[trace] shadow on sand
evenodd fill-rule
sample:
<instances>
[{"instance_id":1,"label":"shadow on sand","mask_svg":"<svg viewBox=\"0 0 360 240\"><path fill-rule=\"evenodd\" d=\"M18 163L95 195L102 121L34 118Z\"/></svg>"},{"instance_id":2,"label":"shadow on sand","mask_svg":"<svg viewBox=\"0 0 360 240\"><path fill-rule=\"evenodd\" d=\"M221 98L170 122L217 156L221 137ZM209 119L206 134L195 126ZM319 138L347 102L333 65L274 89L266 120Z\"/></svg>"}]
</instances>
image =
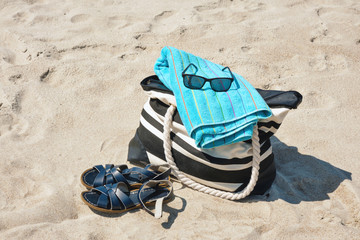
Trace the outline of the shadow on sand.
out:
<instances>
[{"instance_id":1,"label":"shadow on sand","mask_svg":"<svg viewBox=\"0 0 360 240\"><path fill-rule=\"evenodd\" d=\"M170 214L169 215L166 221L161 224L163 228L168 229L170 229L173 224L179 213L184 211L186 207L187 203L187 202L184 198L177 196L172 196L174 197L170 200L172 201L176 199L180 199L181 203L181 207L178 209L171 207L166 204L164 204L163 209L164 212L168 212ZM107 213L95 210L91 208L90 209L91 211L98 215L109 218L115 218L123 216L124 214L137 212L141 209L140 208L134 209L120 213ZM183 184L180 189L184 188ZM149 208L154 208L154 205Z\"/></svg>"},{"instance_id":2,"label":"shadow on sand","mask_svg":"<svg viewBox=\"0 0 360 240\"><path fill-rule=\"evenodd\" d=\"M328 194L336 190L343 181L347 179L351 180L351 173L336 167L324 161L310 155L306 155L299 153L297 147L288 146L275 137L271 137L277 172L276 179L267 193L263 195L251 196L241 200L238 202L274 201L280 199L292 204L297 204L303 201L320 201L330 199ZM186 200L180 197L175 197L180 199L182 203L180 209L173 208L165 204L163 210L169 214L167 221L162 223L163 228L168 229L172 226L179 214L185 210L187 204ZM108 214L92 210L96 213L105 217L119 217L127 213L115 214ZM129 211L133 213L140 210L139 209Z\"/></svg>"},{"instance_id":3,"label":"shadow on sand","mask_svg":"<svg viewBox=\"0 0 360 240\"><path fill-rule=\"evenodd\" d=\"M297 148L292 146L288 146L282 142L277 138L273 136L271 139L277 172L276 178L268 193L263 196L256 196L250 197L250 201L254 200L257 201L273 201L279 199L281 199L289 203L296 204L300 203L302 201L320 201L330 199L328 194L336 190L343 181L347 179L351 180L351 173L343 170L332 165L325 161L310 155L306 155L299 153Z\"/></svg>"}]
</instances>

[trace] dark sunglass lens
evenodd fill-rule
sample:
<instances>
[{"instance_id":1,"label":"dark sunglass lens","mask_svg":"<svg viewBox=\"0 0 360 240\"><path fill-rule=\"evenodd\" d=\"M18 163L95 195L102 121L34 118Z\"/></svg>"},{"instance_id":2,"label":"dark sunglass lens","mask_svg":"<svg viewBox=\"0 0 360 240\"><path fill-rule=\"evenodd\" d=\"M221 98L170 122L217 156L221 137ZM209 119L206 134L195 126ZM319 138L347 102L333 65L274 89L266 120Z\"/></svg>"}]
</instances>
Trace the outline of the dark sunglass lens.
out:
<instances>
[{"instance_id":1,"label":"dark sunglass lens","mask_svg":"<svg viewBox=\"0 0 360 240\"><path fill-rule=\"evenodd\" d=\"M205 80L199 77L195 76L184 75L184 85L189 88L194 89L201 89L204 84Z\"/></svg>"},{"instance_id":2,"label":"dark sunglass lens","mask_svg":"<svg viewBox=\"0 0 360 240\"><path fill-rule=\"evenodd\" d=\"M213 90L221 92L223 91L227 91L230 88L232 81L233 80L224 78L226 79L218 78L220 79L215 79L211 80L211 86Z\"/></svg>"}]
</instances>

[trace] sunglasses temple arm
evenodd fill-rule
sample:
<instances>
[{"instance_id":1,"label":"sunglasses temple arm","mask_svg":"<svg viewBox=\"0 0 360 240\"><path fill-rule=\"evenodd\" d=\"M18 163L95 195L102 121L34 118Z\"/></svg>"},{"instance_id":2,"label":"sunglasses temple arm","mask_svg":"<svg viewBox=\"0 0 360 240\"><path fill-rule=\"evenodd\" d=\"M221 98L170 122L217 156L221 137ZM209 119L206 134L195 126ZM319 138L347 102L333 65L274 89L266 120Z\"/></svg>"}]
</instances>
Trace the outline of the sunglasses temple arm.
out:
<instances>
[{"instance_id":1,"label":"sunglasses temple arm","mask_svg":"<svg viewBox=\"0 0 360 240\"><path fill-rule=\"evenodd\" d=\"M192 63L191 63L184 69L183 74L185 74L185 73L190 66L192 66L197 70L193 73L196 74L198 70L198 68L196 67L197 66Z\"/></svg>"},{"instance_id":2,"label":"sunglasses temple arm","mask_svg":"<svg viewBox=\"0 0 360 240\"><path fill-rule=\"evenodd\" d=\"M233 79L234 77L234 76L232 72L229 67L225 67L221 70L223 71L227 69L228 69Z\"/></svg>"}]
</instances>

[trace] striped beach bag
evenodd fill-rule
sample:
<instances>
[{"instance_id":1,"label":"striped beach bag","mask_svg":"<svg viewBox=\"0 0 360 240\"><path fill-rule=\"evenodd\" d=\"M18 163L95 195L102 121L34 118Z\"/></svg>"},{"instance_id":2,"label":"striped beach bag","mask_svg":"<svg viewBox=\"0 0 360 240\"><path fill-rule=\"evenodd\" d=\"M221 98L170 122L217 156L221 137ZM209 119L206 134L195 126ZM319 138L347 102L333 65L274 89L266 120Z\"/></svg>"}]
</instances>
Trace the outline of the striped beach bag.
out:
<instances>
[{"instance_id":1,"label":"striped beach bag","mask_svg":"<svg viewBox=\"0 0 360 240\"><path fill-rule=\"evenodd\" d=\"M142 166L149 164L162 165L169 164L172 168L174 175L186 185L200 191L227 199L234 200L240 199L250 194L255 195L262 195L270 188L276 176L276 172L270 138L279 128L289 110L294 109L301 103L302 95L295 91L289 91L257 90L270 108L273 114L269 119L260 120L254 128L253 138L249 140L212 148L205 149L197 147L194 140L188 134L176 110L176 102L173 93L167 88L163 84L156 75L145 78L141 83L141 87L149 97L141 112L140 123L135 135L129 144L128 155L128 160L131 164Z\"/></svg>"}]
</instances>

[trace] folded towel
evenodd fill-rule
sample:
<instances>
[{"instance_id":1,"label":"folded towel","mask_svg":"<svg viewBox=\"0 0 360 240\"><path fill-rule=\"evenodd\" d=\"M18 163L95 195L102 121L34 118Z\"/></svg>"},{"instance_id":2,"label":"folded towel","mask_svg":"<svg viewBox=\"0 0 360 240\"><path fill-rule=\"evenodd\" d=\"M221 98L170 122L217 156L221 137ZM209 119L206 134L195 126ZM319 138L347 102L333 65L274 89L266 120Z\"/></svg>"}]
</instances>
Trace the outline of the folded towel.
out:
<instances>
[{"instance_id":1,"label":"folded towel","mask_svg":"<svg viewBox=\"0 0 360 240\"><path fill-rule=\"evenodd\" d=\"M224 67L201 58L172 47L163 47L161 54L154 67L155 72L164 85L172 91L175 97L178 111L182 121L189 135L194 139L197 146L201 148L210 148L246 140L251 139L254 126L259 119L265 119L271 116L272 114L270 109L255 88L239 75L233 73L234 79L229 90L225 92L216 92L210 87L210 83L206 82L202 89L190 89L184 86L182 74L183 70L191 63L197 67L196 75L204 77L208 79L213 78L224 77L228 78L232 76L229 71L221 71ZM193 70L189 70L188 74L193 74Z\"/></svg>"}]
</instances>

